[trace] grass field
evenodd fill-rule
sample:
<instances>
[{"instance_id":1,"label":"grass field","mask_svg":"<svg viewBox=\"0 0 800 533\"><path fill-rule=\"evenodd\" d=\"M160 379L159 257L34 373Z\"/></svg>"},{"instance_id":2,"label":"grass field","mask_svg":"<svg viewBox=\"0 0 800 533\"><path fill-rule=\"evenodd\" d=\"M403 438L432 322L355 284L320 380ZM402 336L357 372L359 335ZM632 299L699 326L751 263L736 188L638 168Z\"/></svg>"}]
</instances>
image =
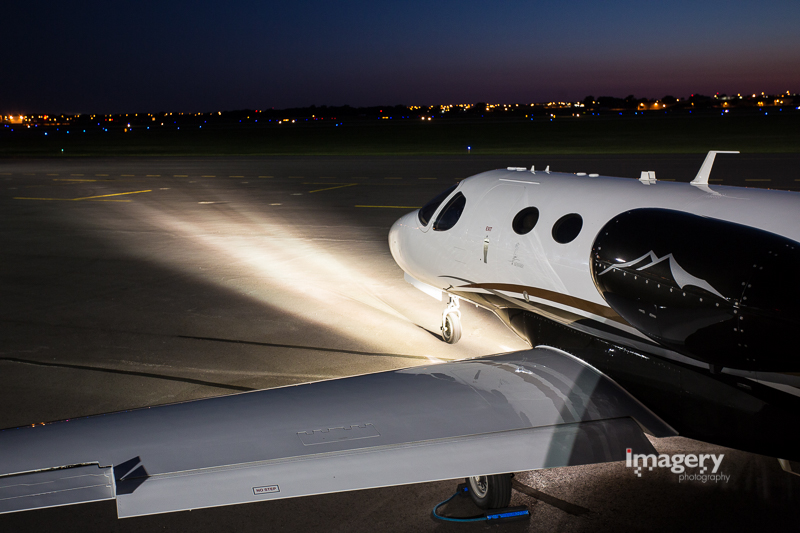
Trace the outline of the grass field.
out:
<instances>
[{"instance_id":1,"label":"grass field","mask_svg":"<svg viewBox=\"0 0 800 533\"><path fill-rule=\"evenodd\" d=\"M792 110L783 113L712 115L568 117L525 119L442 119L430 121L353 119L340 125L313 123L219 126L202 128L189 125L150 129L134 128L132 132L72 131L36 130L0 130L0 157L80 156L265 155L442 155L467 153L467 146L475 154L702 153L712 149L742 150L751 153L795 153L800 151L800 112Z\"/></svg>"}]
</instances>

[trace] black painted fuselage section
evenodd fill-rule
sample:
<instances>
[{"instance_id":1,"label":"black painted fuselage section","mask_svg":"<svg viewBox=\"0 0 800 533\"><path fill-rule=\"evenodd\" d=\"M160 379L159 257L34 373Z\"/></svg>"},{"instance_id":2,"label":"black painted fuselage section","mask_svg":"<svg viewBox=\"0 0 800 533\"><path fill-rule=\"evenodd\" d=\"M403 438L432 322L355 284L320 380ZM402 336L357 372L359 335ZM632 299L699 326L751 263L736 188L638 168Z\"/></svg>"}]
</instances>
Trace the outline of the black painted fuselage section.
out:
<instances>
[{"instance_id":1,"label":"black painted fuselage section","mask_svg":"<svg viewBox=\"0 0 800 533\"><path fill-rule=\"evenodd\" d=\"M749 370L786 372L800 370L800 358L796 340L800 325L800 244L785 237L747 226L672 210L647 208L628 211L613 218L601 229L592 247L591 272L597 288L610 307L637 329L661 345L715 366Z\"/></svg>"}]
</instances>

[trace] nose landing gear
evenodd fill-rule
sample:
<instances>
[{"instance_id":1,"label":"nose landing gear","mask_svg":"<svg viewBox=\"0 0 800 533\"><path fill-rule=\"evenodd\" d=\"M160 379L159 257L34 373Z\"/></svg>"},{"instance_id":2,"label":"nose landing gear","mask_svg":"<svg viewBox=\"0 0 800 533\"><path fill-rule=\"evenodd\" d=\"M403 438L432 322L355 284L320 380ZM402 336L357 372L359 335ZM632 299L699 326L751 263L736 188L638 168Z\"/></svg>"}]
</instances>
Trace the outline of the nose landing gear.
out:
<instances>
[{"instance_id":1,"label":"nose landing gear","mask_svg":"<svg viewBox=\"0 0 800 533\"><path fill-rule=\"evenodd\" d=\"M462 331L461 324L460 302L457 296L450 295L448 304L442 315L442 324L441 328L443 340L450 344L455 344L460 339Z\"/></svg>"}]
</instances>

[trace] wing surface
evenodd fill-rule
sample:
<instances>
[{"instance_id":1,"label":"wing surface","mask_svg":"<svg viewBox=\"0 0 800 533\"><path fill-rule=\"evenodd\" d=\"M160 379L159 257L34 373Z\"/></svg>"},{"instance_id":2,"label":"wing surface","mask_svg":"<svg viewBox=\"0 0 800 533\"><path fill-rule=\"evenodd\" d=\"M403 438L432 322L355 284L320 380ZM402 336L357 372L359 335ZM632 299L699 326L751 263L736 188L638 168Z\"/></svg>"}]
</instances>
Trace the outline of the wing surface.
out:
<instances>
[{"instance_id":1,"label":"wing surface","mask_svg":"<svg viewBox=\"0 0 800 533\"><path fill-rule=\"evenodd\" d=\"M675 435L675 431L606 376L576 358L554 349L540 348L528 351L259 391L0 431L0 513L116 498L119 517L126 517L289 497L553 467L622 460L628 447L639 453L655 452L642 431L661 437Z\"/></svg>"}]
</instances>

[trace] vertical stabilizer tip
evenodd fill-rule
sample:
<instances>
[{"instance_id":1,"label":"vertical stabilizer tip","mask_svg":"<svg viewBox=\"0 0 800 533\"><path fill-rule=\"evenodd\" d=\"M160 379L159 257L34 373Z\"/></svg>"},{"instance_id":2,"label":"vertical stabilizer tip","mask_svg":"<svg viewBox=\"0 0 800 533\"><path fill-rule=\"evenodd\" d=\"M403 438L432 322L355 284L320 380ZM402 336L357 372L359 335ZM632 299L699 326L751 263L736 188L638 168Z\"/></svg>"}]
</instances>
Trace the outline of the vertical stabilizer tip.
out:
<instances>
[{"instance_id":1,"label":"vertical stabilizer tip","mask_svg":"<svg viewBox=\"0 0 800 533\"><path fill-rule=\"evenodd\" d=\"M694 185L707 185L716 154L720 153L741 153L738 151L709 151L702 165L695 178L690 183Z\"/></svg>"}]
</instances>

